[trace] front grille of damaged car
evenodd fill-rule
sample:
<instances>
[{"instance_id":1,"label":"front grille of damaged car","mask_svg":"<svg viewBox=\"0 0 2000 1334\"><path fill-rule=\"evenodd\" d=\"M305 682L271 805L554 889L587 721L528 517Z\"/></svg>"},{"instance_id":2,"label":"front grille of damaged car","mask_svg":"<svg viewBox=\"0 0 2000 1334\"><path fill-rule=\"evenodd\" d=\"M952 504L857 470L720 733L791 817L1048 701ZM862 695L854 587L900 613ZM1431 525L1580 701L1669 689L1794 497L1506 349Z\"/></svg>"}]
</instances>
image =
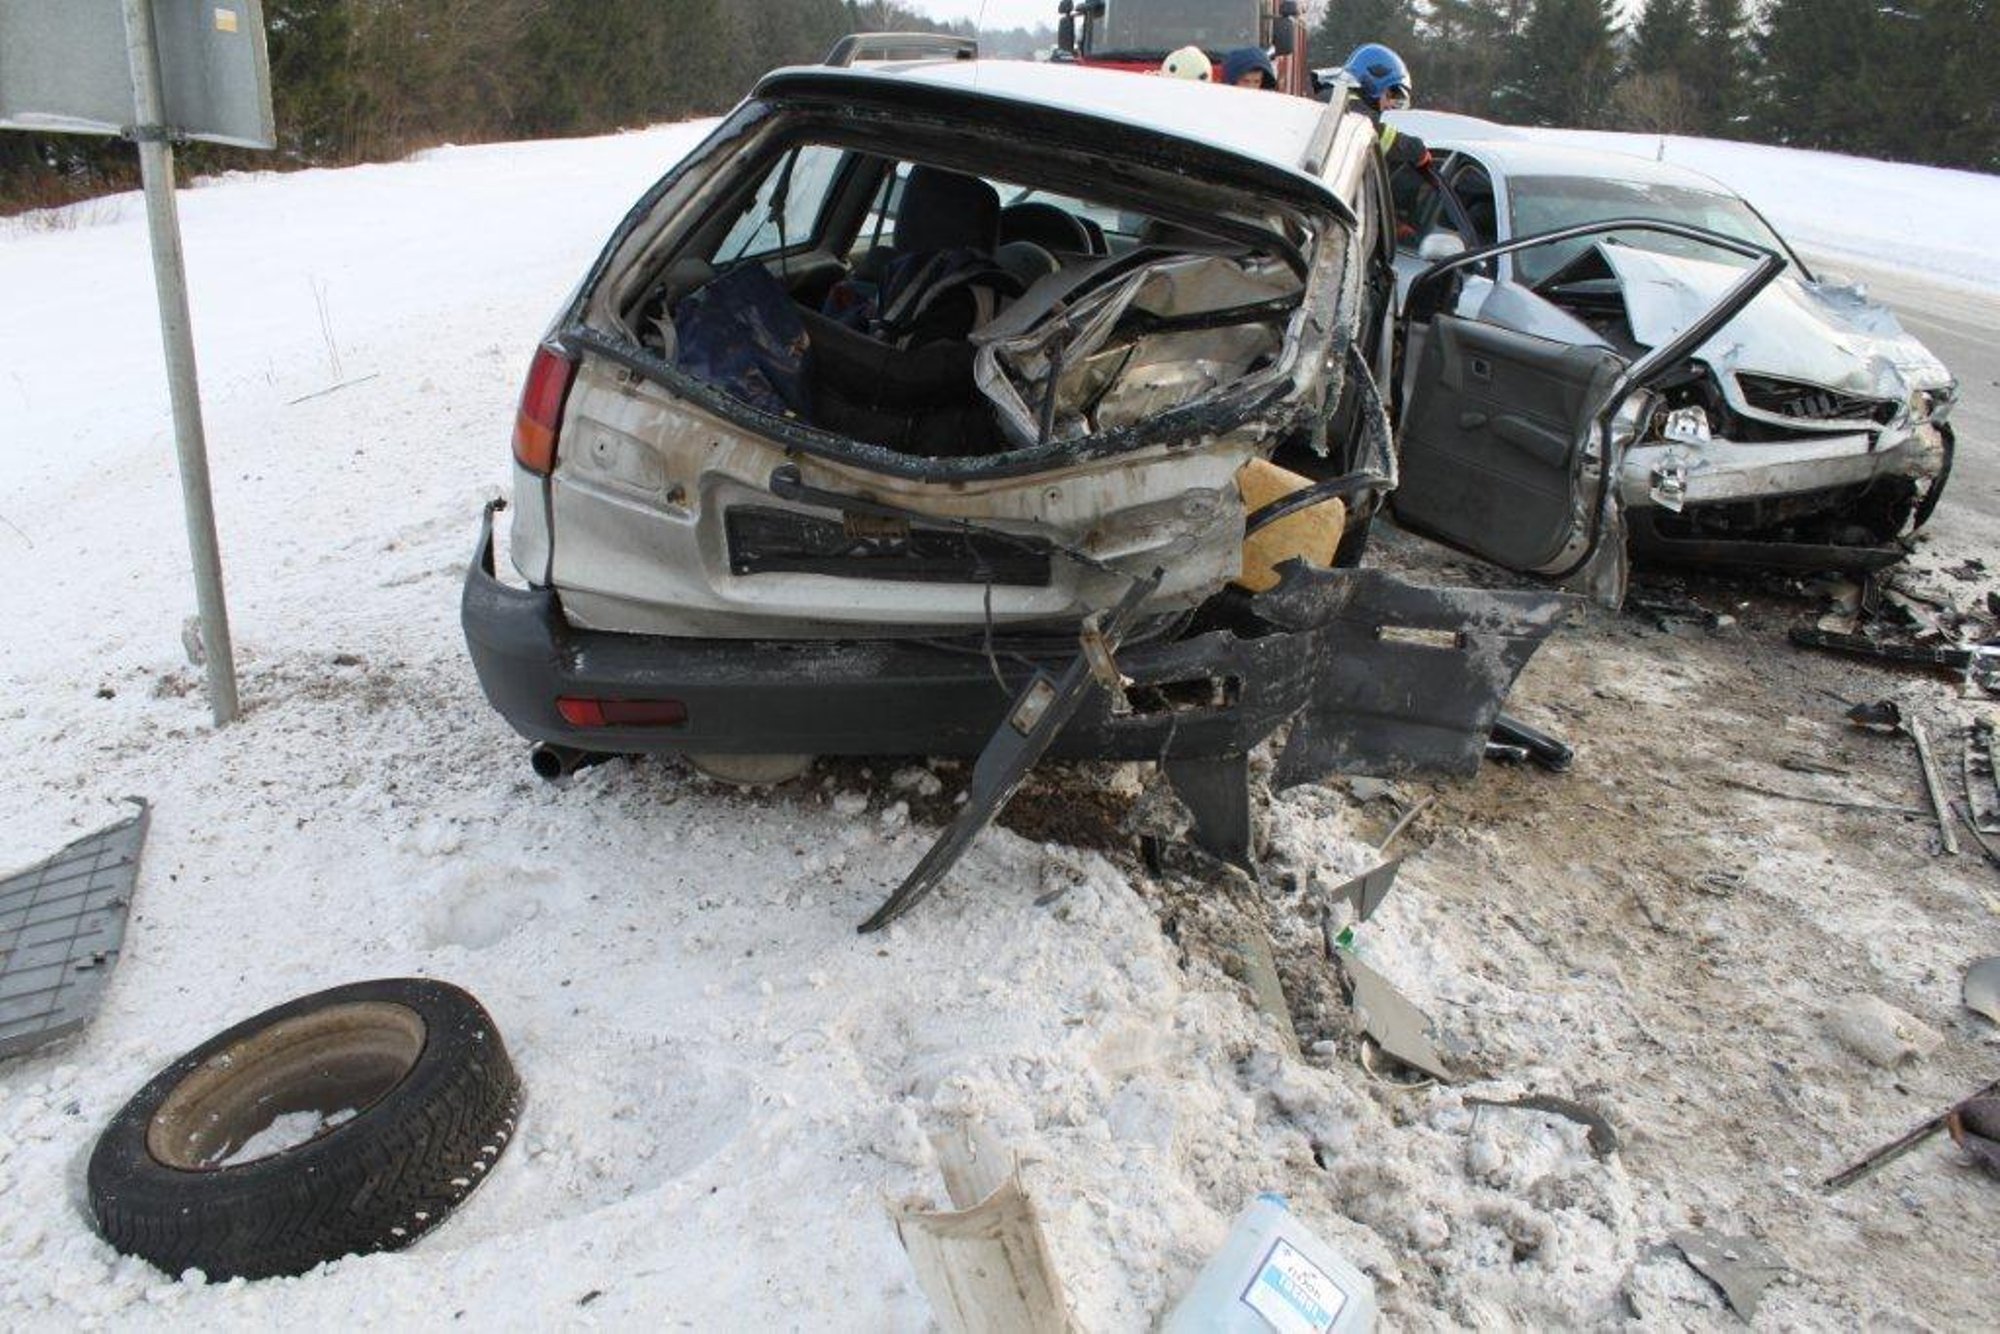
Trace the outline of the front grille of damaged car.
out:
<instances>
[{"instance_id":1,"label":"front grille of damaged car","mask_svg":"<svg viewBox=\"0 0 2000 1334\"><path fill-rule=\"evenodd\" d=\"M1900 406L1896 401L1848 394L1824 387L1772 377L1739 374L1737 378L1746 403L1757 410L1801 421L1848 422L1886 426L1893 420Z\"/></svg>"},{"instance_id":2,"label":"front grille of damaged car","mask_svg":"<svg viewBox=\"0 0 2000 1334\"><path fill-rule=\"evenodd\" d=\"M1051 583L1051 552L1046 542L922 527L888 520L831 519L773 507L736 505L725 511L724 522L730 569L737 576L773 573L809 573L834 577L905 582L1042 587Z\"/></svg>"}]
</instances>

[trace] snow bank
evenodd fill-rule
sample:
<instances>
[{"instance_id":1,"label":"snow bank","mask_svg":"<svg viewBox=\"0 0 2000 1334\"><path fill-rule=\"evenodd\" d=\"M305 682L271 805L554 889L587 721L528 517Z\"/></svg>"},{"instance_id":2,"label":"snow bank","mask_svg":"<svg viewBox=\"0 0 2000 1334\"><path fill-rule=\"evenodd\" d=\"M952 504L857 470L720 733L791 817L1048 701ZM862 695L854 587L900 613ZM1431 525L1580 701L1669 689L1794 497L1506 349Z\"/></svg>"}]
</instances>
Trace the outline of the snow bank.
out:
<instances>
[{"instance_id":1,"label":"snow bank","mask_svg":"<svg viewBox=\"0 0 2000 1334\"><path fill-rule=\"evenodd\" d=\"M1520 132L1538 139L1659 158L1709 174L1744 196L1796 247L1818 256L1853 259L1966 285L2000 289L2000 263L1994 256L1993 235L2000 226L2000 177L1981 173L1884 162L1836 154L1686 137L1529 129Z\"/></svg>"}]
</instances>

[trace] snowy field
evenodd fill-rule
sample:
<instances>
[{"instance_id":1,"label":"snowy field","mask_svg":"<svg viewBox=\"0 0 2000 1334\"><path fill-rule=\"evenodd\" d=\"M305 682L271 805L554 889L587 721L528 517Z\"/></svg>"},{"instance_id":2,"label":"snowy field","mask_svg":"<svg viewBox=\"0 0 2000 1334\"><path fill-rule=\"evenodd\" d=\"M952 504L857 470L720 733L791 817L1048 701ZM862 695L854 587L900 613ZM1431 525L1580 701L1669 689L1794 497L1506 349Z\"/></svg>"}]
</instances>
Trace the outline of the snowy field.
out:
<instances>
[{"instance_id":1,"label":"snowy field","mask_svg":"<svg viewBox=\"0 0 2000 1334\"><path fill-rule=\"evenodd\" d=\"M1230 979L1162 934L1160 893L1119 860L994 832L938 897L882 938L852 929L933 838L906 805L934 781L923 769L825 772L767 795L725 792L669 763L607 763L558 788L530 778L523 745L483 703L461 648L456 599L480 504L503 485L514 395L542 325L631 200L703 131L681 126L591 140L441 149L400 164L217 180L181 196L220 523L247 712L241 724L216 733L180 641L191 603L141 209L132 196L0 226L0 621L0 737L13 772L0 797L0 866L20 866L117 817L125 793L156 803L125 950L102 1013L80 1040L0 1068L0 1325L51 1330L101 1323L212 1327L679 1325L709 1328L921 1329L930 1319L885 1213L888 1202L942 1198L927 1135L977 1118L1017 1148L1080 1324L1091 1330L1143 1329L1173 1301L1252 1193L1285 1189L1308 1224L1376 1276L1385 1310L1403 1328L1727 1323L1714 1293L1657 1244L1702 1217L1691 1196L1590 1156L1580 1128L1552 1118L1476 1113L1463 1099L1566 1084L1545 1053L1572 1039L1594 1057L1600 1093L1618 1088L1617 1003L1581 989L1586 963L1491 968L1477 880L1398 894L1366 933L1366 950L1426 1004L1448 1009L1494 1079L1389 1098L1346 1060L1288 1058ZM527 1083L529 1108L513 1148L456 1218L407 1253L338 1261L300 1279L211 1285L117 1257L87 1225L81 1173L98 1128L155 1069L225 1024L293 995L361 977L418 973L463 984L492 1010ZM1309 788L1280 804L1274 866L1336 879L1364 864L1358 814L1342 795ZM1797 1286L1773 1293L1781 1323L1862 1323L1900 1308L1862 1283L1831 1299ZM1908 233L1858 226L1824 243L1900 263ZM1866 176L1915 201L1937 174L1870 165ZM1511 850L1465 836L1469 867L1503 875ZM1765 149L1751 175L1820 170ZM1574 909L1528 906L1523 918L1561 924Z\"/></svg>"},{"instance_id":2,"label":"snowy field","mask_svg":"<svg viewBox=\"0 0 2000 1334\"><path fill-rule=\"evenodd\" d=\"M1796 248L1827 259L1849 258L1987 289L2000 290L2000 259L1993 238L2000 225L2000 177L1966 171L1885 163L1831 153L1773 149L1758 145L1682 137L1575 131L1527 131L1537 137L1664 160L1709 174L1749 199Z\"/></svg>"}]
</instances>

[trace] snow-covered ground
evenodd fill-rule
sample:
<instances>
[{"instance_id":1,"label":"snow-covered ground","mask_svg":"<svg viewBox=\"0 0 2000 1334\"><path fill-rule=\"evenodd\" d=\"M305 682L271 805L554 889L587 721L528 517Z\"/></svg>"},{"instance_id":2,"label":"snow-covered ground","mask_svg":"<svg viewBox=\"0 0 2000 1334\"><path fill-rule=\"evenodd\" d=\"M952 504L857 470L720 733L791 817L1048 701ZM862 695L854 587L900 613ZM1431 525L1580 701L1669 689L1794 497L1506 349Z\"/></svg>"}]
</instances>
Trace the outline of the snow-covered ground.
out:
<instances>
[{"instance_id":1,"label":"snow-covered ground","mask_svg":"<svg viewBox=\"0 0 2000 1334\"><path fill-rule=\"evenodd\" d=\"M456 596L479 505L502 485L514 394L542 324L631 200L703 131L684 125L603 139L436 150L400 164L215 181L181 196L220 522L246 705L242 724L214 732L180 637L191 603L140 207L131 197L82 208L71 225L0 224L0 733L12 774L0 797L0 866L21 866L114 817L128 792L157 804L123 959L95 1026L62 1049L0 1067L0 1323L52 1330L100 1321L242 1327L370 1324L537 1328L560 1322L743 1328L922 1328L929 1316L887 1219L888 1202L942 1197L927 1136L976 1117L1016 1147L1082 1326L1137 1330L1170 1305L1253 1192L1283 1188L1304 1220L1376 1276L1390 1316L1408 1326L1609 1324L1636 1308L1658 1324L1724 1320L1713 1292L1655 1244L1701 1215L1700 1197L1591 1157L1580 1128L1554 1118L1474 1111L1457 1088L1387 1097L1343 1058L1289 1059L1228 977L1161 931L1162 891L1121 861L994 832L945 891L883 938L851 929L929 843L906 803L930 784L922 770L825 771L775 793L736 795L669 764L608 764L550 788L477 692L458 637ZM513 1149L456 1218L408 1252L340 1261L296 1280L208 1285L117 1257L88 1227L80 1178L97 1130L152 1071L225 1024L295 994L362 977L417 973L464 984L492 1009L528 1085L529 1107ZM1366 948L1422 1001L1451 1013L1492 1094L1576 1085L1558 1050L1586 1061L1597 1092L1622 1097L1617 964L1545 958L1510 934L1507 968L1491 967L1480 883L1417 871L1365 934ZM1334 879L1363 865L1358 812L1340 794L1309 788L1279 806L1276 866ZM1787 1288L1773 1297L1786 1321L1864 1320L1897 1307L1865 1281L1838 1276L1838 1299ZM1469 875L1504 875L1510 849L1467 836ZM1508 909L1554 930L1581 910L1559 903Z\"/></svg>"}]
</instances>

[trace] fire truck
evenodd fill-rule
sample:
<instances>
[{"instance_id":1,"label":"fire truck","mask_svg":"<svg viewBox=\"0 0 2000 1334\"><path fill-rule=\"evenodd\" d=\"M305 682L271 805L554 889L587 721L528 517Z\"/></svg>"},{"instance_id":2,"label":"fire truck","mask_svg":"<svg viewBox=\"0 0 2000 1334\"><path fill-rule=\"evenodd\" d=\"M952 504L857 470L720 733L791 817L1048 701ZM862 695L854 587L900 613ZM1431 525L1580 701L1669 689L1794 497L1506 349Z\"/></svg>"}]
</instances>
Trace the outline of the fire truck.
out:
<instances>
[{"instance_id":1,"label":"fire truck","mask_svg":"<svg viewBox=\"0 0 2000 1334\"><path fill-rule=\"evenodd\" d=\"M1299 15L1298 0L1060 0L1056 58L1083 64L1151 73L1158 70L1168 53L1190 45L1203 50L1219 69L1228 50L1255 45L1273 53L1281 91L1301 96L1316 95L1307 57L1306 27Z\"/></svg>"}]
</instances>

